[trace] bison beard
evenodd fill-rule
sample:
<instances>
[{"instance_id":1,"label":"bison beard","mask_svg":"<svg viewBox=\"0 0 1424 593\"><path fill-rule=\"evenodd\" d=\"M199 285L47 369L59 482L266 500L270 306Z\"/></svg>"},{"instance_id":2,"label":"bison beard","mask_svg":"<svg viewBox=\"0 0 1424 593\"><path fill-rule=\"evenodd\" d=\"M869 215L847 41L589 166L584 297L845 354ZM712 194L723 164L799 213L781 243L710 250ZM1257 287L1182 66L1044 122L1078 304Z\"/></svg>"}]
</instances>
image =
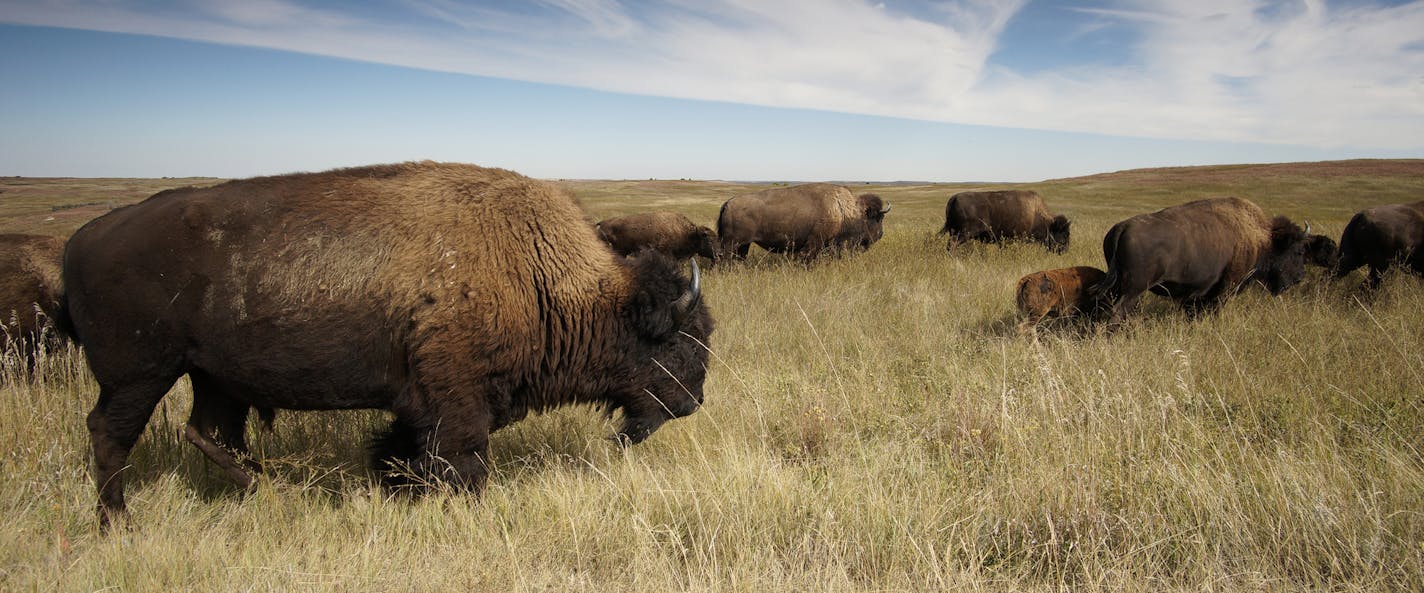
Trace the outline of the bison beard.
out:
<instances>
[{"instance_id":1,"label":"bison beard","mask_svg":"<svg viewBox=\"0 0 1424 593\"><path fill-rule=\"evenodd\" d=\"M124 472L130 451L159 401L182 374L192 379L194 407L184 435L240 485L249 485L255 465L244 459L243 431L249 407L317 410L375 408L393 411L396 420L371 448L377 470L409 469L415 484L441 480L478 491L486 481L489 433L533 413L568 404L588 404L622 412L621 442L640 442L668 420L690 414L700 406L713 321L700 298L697 266L688 280L674 260L653 252L620 258L598 240L571 196L556 187L499 169L425 162L239 180L208 188L167 191L94 220L73 235L65 256L63 275L67 291L62 305L101 390L88 419L101 525L125 511Z\"/></svg>"}]
</instances>

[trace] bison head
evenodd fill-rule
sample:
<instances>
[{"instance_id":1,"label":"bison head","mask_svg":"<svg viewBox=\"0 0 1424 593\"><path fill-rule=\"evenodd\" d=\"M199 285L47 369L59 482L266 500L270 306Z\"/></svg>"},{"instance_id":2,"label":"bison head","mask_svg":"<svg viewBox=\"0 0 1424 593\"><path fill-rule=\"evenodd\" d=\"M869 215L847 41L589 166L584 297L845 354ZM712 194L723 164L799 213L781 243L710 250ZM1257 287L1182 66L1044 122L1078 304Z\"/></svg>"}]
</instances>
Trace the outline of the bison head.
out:
<instances>
[{"instance_id":1,"label":"bison head","mask_svg":"<svg viewBox=\"0 0 1424 593\"><path fill-rule=\"evenodd\" d=\"M1256 279L1264 284L1273 295L1278 295L1301 280L1305 273L1307 235L1306 231L1283 216L1277 216L1271 222L1269 247L1259 256L1257 264Z\"/></svg>"},{"instance_id":2,"label":"bison head","mask_svg":"<svg viewBox=\"0 0 1424 593\"><path fill-rule=\"evenodd\" d=\"M625 311L626 321L632 328L633 344L623 344L627 382L616 390L617 394L610 402L610 410L622 408L623 424L617 436L622 443L631 444L639 443L668 420L694 413L702 403L710 334L713 330L713 322L706 306L701 302L700 275L696 262L692 260L692 274L690 280L682 275L675 260L655 251L645 250L627 259L633 273L634 291Z\"/></svg>"},{"instance_id":3,"label":"bison head","mask_svg":"<svg viewBox=\"0 0 1424 593\"><path fill-rule=\"evenodd\" d=\"M1067 251L1069 245L1070 235L1070 221L1064 215L1056 215L1050 223L1045 243L1048 248L1055 253L1061 254Z\"/></svg>"},{"instance_id":4,"label":"bison head","mask_svg":"<svg viewBox=\"0 0 1424 593\"><path fill-rule=\"evenodd\" d=\"M883 236L883 221L885 216L890 210L890 205L884 202L881 197L875 194L864 194L856 198L865 220L865 230L857 246L867 248Z\"/></svg>"},{"instance_id":5,"label":"bison head","mask_svg":"<svg viewBox=\"0 0 1424 593\"><path fill-rule=\"evenodd\" d=\"M710 228L703 226L698 226L694 232L694 237L693 241L695 254L709 259L709 269L715 264L718 254L718 242L715 232Z\"/></svg>"},{"instance_id":6,"label":"bison head","mask_svg":"<svg viewBox=\"0 0 1424 593\"><path fill-rule=\"evenodd\" d=\"M1338 245L1332 238L1322 235L1308 235L1305 246L1307 262L1316 266L1333 269L1338 261ZM1307 223L1307 233L1309 232Z\"/></svg>"}]
</instances>

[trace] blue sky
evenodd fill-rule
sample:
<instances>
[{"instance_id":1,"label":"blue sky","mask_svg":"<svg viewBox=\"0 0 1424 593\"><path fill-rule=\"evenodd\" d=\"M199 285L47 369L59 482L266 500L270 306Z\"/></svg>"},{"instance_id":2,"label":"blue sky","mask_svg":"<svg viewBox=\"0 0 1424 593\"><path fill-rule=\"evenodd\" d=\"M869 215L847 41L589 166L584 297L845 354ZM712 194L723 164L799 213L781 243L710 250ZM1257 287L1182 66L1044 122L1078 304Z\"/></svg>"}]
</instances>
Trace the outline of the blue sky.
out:
<instances>
[{"instance_id":1,"label":"blue sky","mask_svg":"<svg viewBox=\"0 0 1424 593\"><path fill-rule=\"evenodd\" d=\"M1424 1L1324 0L955 0L940 2L832 0L531 0L527 2L258 0L0 0L0 176L244 176L426 158L504 167L543 178L676 178L754 180L1028 181L1148 166L1370 158L1424 158Z\"/></svg>"}]
</instances>

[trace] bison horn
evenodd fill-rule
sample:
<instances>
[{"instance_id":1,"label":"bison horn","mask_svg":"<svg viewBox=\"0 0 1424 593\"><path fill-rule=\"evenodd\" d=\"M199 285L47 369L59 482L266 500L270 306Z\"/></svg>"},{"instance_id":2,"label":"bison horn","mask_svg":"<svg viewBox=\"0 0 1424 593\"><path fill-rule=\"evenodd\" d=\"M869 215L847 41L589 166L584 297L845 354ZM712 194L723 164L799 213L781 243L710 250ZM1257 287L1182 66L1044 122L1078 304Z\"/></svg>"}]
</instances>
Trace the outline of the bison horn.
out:
<instances>
[{"instance_id":1,"label":"bison horn","mask_svg":"<svg viewBox=\"0 0 1424 593\"><path fill-rule=\"evenodd\" d=\"M887 214L891 209L891 205L887 203L881 211L881 215Z\"/></svg>"},{"instance_id":2,"label":"bison horn","mask_svg":"<svg viewBox=\"0 0 1424 593\"><path fill-rule=\"evenodd\" d=\"M1311 227L1310 223L1306 220L1304 228L1304 234L1309 235Z\"/></svg>"},{"instance_id":3,"label":"bison horn","mask_svg":"<svg viewBox=\"0 0 1424 593\"><path fill-rule=\"evenodd\" d=\"M695 258L690 260L691 264L691 279L688 288L673 302L673 314L675 323L680 329L690 317L700 301L701 292L700 283L700 270Z\"/></svg>"}]
</instances>

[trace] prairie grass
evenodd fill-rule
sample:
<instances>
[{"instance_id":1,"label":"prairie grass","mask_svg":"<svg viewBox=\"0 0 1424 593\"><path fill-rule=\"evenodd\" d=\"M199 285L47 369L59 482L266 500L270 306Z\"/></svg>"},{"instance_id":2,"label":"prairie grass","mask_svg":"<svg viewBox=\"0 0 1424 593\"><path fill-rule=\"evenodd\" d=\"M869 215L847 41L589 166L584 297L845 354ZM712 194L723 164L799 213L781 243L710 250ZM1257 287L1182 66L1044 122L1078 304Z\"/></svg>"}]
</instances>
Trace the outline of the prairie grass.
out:
<instances>
[{"instance_id":1,"label":"prairie grass","mask_svg":"<svg viewBox=\"0 0 1424 593\"><path fill-rule=\"evenodd\" d=\"M1103 266L1098 240L1111 224L1129 215L1209 195L1238 194L1337 237L1352 212L1370 204L1415 200L1424 194L1424 165L1407 160L1400 166L1232 167L1146 171L1028 184L1074 221L1074 242L1064 256L1026 245L961 247L950 255L936 236L947 196L970 185L866 185L893 203L884 240L865 253L808 265L755 253L747 265L719 266L705 275L706 298L717 321L705 408L626 451L607 442L615 424L590 408L568 408L527 420L495 434L490 485L480 497L440 489L418 500L385 494L363 470L365 438L387 420L382 412L283 412L272 431L250 436L270 471L244 496L179 435L192 396L182 383L162 403L131 461L128 527L106 535L96 532L84 418L97 391L74 349L49 353L32 377L5 365L0 411L0 590L383 591L387 590L850 591L1097 591L1424 591L1424 282L1393 274L1375 295L1359 291L1360 274L1332 284L1317 270L1280 298L1250 289L1207 318L1191 323L1169 303L1149 296L1127 327L1113 336L1068 324L1022 337L1015 331L1012 286L1027 271L1082 264ZM715 182L614 182L568 181L594 219L646 209L671 208L711 226L720 202L748 186Z\"/></svg>"}]
</instances>

